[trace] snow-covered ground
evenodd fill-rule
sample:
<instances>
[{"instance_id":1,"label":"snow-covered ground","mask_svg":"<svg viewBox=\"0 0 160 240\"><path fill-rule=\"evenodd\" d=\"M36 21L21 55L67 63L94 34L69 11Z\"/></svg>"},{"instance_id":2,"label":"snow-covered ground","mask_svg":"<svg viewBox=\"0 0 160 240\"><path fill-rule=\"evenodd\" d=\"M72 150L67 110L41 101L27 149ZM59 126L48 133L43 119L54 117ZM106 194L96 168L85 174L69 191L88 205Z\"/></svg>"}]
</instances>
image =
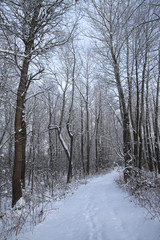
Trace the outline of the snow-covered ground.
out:
<instances>
[{"instance_id":1,"label":"snow-covered ground","mask_svg":"<svg viewBox=\"0 0 160 240\"><path fill-rule=\"evenodd\" d=\"M42 223L35 227L34 231L26 233L18 237L18 240L160 240L160 222L157 220L151 220L147 214L146 210L138 206L135 206L134 203L130 202L126 194L114 183L114 179L117 175L116 171L111 172L111 173L91 179L87 185L81 185L75 193L60 201L59 203L55 204L55 209L57 206L57 209L50 213Z\"/></svg>"}]
</instances>

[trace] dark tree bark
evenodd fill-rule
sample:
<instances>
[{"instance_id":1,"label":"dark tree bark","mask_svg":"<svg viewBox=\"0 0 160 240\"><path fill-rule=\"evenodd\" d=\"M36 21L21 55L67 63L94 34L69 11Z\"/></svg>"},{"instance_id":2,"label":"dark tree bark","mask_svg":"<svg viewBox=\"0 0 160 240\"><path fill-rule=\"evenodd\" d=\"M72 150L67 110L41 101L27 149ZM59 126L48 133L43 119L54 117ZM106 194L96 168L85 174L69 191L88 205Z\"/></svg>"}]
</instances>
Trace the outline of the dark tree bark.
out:
<instances>
[{"instance_id":1,"label":"dark tree bark","mask_svg":"<svg viewBox=\"0 0 160 240\"><path fill-rule=\"evenodd\" d=\"M124 145L123 149L124 155L125 166L127 166L131 164L130 162L131 158L131 144L130 131L130 127L129 114L126 105L126 103L123 90L121 83L120 77L119 68L116 56L114 52L113 47L112 47L111 48L111 52L114 65L114 71L117 87L119 95L119 99L120 105L121 114L123 126L123 141ZM112 46L112 36L111 37L111 46Z\"/></svg>"},{"instance_id":2,"label":"dark tree bark","mask_svg":"<svg viewBox=\"0 0 160 240\"><path fill-rule=\"evenodd\" d=\"M149 108L149 76L150 78L149 73L149 65L150 63L148 59L148 67L147 74L146 91L146 116L145 127L145 131L146 133L144 134L146 143L146 149L147 157L146 159L148 166L149 169L152 173L153 169L153 164L152 155L153 157L152 147L153 143L152 145L151 129Z\"/></svg>"},{"instance_id":3,"label":"dark tree bark","mask_svg":"<svg viewBox=\"0 0 160 240\"><path fill-rule=\"evenodd\" d=\"M136 114L135 133L134 150L135 162L135 166L138 167L139 161L139 120L140 104L140 95L139 84L138 67L138 58L136 53L135 58L135 63L136 79Z\"/></svg>"},{"instance_id":4,"label":"dark tree bark","mask_svg":"<svg viewBox=\"0 0 160 240\"><path fill-rule=\"evenodd\" d=\"M160 173L160 154L159 137L159 96L160 88L159 90L160 86L160 44L159 46L159 54L158 65L158 69L159 73L158 71L157 87L156 95L155 112L155 124L154 128L155 142L155 147L156 161L159 175Z\"/></svg>"},{"instance_id":5,"label":"dark tree bark","mask_svg":"<svg viewBox=\"0 0 160 240\"><path fill-rule=\"evenodd\" d=\"M14 161L13 180L12 189L13 193L13 197L12 206L18 201L22 194L21 185L25 186L25 156L26 134L25 111L25 103L27 91L29 87L32 80L39 74L43 71L39 65L37 73L33 74L28 77L29 67L34 55L34 59L39 55L44 54L47 50L65 43L68 41L75 26L74 24L72 31L67 33L63 32L59 32L58 37L56 31L60 23L60 18L62 21L62 15L72 6L72 2L64 3L62 0L50 2L45 5L45 0L44 2L39 0L31 1L32 0L24 1L20 0L18 4L11 2L12 6L11 9L15 7L15 12L13 13L15 21L15 24L19 23L16 29L16 36L23 42L25 50L24 52L23 59L22 67L17 65L21 72L20 81L18 88L17 95L17 99L15 121L15 156ZM51 39L45 36L49 34L53 37ZM20 7L21 11L18 11ZM12 32L13 35L13 29ZM17 58L16 61L17 64Z\"/></svg>"},{"instance_id":6,"label":"dark tree bark","mask_svg":"<svg viewBox=\"0 0 160 240\"><path fill-rule=\"evenodd\" d=\"M75 87L75 71L76 63L76 59L74 47L73 45L73 61L72 78L72 89L71 102L69 110L69 115L67 123L67 129L70 140L70 151L69 164L68 168L67 183L70 183L73 176L73 166L72 168L73 160L73 149L74 137L73 133L71 129L72 121L72 114L74 101Z\"/></svg>"},{"instance_id":7,"label":"dark tree bark","mask_svg":"<svg viewBox=\"0 0 160 240\"><path fill-rule=\"evenodd\" d=\"M25 100L27 91L30 84L30 82L28 78L28 73L31 57L31 53L34 42L35 32L35 30L37 23L38 16L40 11L41 6L40 4L34 9L34 13L32 18L28 41L26 42L25 43L25 55L22 68L21 73L20 81L17 93L16 111L15 118L15 150L14 165L12 181L12 205L13 207L20 198L21 198L22 194L21 183L23 188L25 187L25 160L26 138L26 133L25 112Z\"/></svg>"},{"instance_id":8,"label":"dark tree bark","mask_svg":"<svg viewBox=\"0 0 160 240\"><path fill-rule=\"evenodd\" d=\"M85 169L84 158L84 116L83 111L82 96L81 99L81 160L83 172L84 177L86 173Z\"/></svg>"},{"instance_id":9,"label":"dark tree bark","mask_svg":"<svg viewBox=\"0 0 160 240\"><path fill-rule=\"evenodd\" d=\"M86 171L89 176L90 168L90 138L89 123L89 84L88 75L86 78L87 83L86 81L86 102L85 100L86 108L86 126L87 142L87 162ZM87 70L88 72L88 69Z\"/></svg>"}]
</instances>

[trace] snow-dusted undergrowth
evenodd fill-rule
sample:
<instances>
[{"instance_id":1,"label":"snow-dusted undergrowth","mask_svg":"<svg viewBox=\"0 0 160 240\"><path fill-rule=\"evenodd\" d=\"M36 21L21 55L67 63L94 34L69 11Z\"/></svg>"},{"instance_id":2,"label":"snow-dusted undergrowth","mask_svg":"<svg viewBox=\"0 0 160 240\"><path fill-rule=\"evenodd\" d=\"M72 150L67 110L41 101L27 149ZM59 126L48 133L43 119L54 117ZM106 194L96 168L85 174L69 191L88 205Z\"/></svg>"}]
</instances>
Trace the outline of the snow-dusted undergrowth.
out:
<instances>
[{"instance_id":1,"label":"snow-dusted undergrowth","mask_svg":"<svg viewBox=\"0 0 160 240\"><path fill-rule=\"evenodd\" d=\"M0 221L0 240L6 240L25 239L33 239L22 233L29 232L34 234L37 225L41 226L41 223L48 228L48 224L50 224L50 235L56 234L57 239L63 228L64 236L69 233L68 224L72 225L72 231L74 232L77 239L89 239L106 240L105 236L111 236L107 239L128 239L128 233L124 231L134 232L134 226L130 226L128 222L134 222L138 220L136 219L137 215L140 223L137 222L137 227L143 226L142 221L145 216L141 213L142 209L137 209L137 214L135 211L134 206L130 206L125 195L125 200L121 189L114 183L114 179L116 176L116 182L124 189L132 195L131 199L148 210L144 214L150 213L150 216L154 218L159 218L160 214L160 186L159 178L156 178L145 172L134 169L131 175L126 184L123 177L123 172L121 169L119 177L116 171L100 176L96 176L86 180L75 181L71 184L66 184L64 180L53 182L53 188L40 181L36 184L33 192L29 189L23 193L23 196L13 209L6 211ZM35 239L39 239L38 236L42 234L42 240L44 233L43 231L36 235ZM69 204L66 210L63 206L63 201ZM44 223L52 216L53 220L51 223ZM92 225L95 225L94 221L98 224L97 227L92 229ZM75 190L81 183L81 188L76 191ZM87 232L88 226L91 226L91 231ZM135 215L130 220L130 213ZM137 236L142 235L140 232L136 232ZM73 196L66 199L66 196L71 196L75 192ZM111 229L118 232L112 233ZM82 186L88 182L87 186ZM79 235L77 237L77 231L79 231ZM136 240L140 238L132 237ZM74 224L75 220L79 223ZM69 237L65 239L74 239ZM58 218L57 214L61 214ZM149 229L146 225L145 229ZM85 237L89 234L89 238ZM113 234L117 234L115 238ZM53 238L45 238L49 240ZM155 223L153 220L153 226ZM81 223L81 226L77 224Z\"/></svg>"},{"instance_id":2,"label":"snow-dusted undergrowth","mask_svg":"<svg viewBox=\"0 0 160 240\"><path fill-rule=\"evenodd\" d=\"M49 212L56 210L54 206L55 201L59 201L67 195L72 194L74 190L78 187L79 182L75 181L70 184L66 184L64 179L58 182L54 181L52 190L42 182L38 182L32 191L28 188L24 193L23 191L23 197L18 201L16 205L13 209L11 208L3 212L0 221L0 240L6 240L10 239L13 234L17 236L21 231L23 232L27 230L33 230L36 225L44 221Z\"/></svg>"},{"instance_id":3,"label":"snow-dusted undergrowth","mask_svg":"<svg viewBox=\"0 0 160 240\"><path fill-rule=\"evenodd\" d=\"M149 172L135 168L131 167L133 168L129 168L125 169L119 171L119 178L116 179L116 181L120 187L129 193L131 197L131 200L135 202L137 204L139 204L147 210L151 218L158 218L160 222L160 176L154 176L156 175ZM124 173L126 174L127 172L127 178L125 182L124 178Z\"/></svg>"},{"instance_id":4,"label":"snow-dusted undergrowth","mask_svg":"<svg viewBox=\"0 0 160 240\"><path fill-rule=\"evenodd\" d=\"M159 221L156 219L152 220L146 216L147 212L144 208L137 206L128 199L128 195L118 187L114 180L118 175L116 171L109 172L110 173L89 179L87 185L80 185L73 195L68 196L57 204L55 203L57 210L50 213L44 221L44 222L37 225L32 232L26 232L18 236L17 240L70 240L147 240L160 240L160 234Z\"/></svg>"}]
</instances>

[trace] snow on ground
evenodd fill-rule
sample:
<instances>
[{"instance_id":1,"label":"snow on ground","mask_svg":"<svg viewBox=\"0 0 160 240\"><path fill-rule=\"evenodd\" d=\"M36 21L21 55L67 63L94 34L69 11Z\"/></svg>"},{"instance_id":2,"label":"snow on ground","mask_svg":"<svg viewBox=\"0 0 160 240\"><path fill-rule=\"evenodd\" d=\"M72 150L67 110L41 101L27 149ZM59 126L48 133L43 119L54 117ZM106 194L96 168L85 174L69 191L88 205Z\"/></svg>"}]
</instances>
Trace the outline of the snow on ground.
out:
<instances>
[{"instance_id":1,"label":"snow on ground","mask_svg":"<svg viewBox=\"0 0 160 240\"><path fill-rule=\"evenodd\" d=\"M126 194L114 183L114 179L117 175L116 171L114 171L105 175L91 179L87 185L81 185L74 194L61 201L58 209L49 214L44 222L35 227L33 233L26 233L18 237L18 240L90 240L160 240L160 222L157 220L152 220L148 217L145 209L135 206L134 203L130 202Z\"/></svg>"}]
</instances>

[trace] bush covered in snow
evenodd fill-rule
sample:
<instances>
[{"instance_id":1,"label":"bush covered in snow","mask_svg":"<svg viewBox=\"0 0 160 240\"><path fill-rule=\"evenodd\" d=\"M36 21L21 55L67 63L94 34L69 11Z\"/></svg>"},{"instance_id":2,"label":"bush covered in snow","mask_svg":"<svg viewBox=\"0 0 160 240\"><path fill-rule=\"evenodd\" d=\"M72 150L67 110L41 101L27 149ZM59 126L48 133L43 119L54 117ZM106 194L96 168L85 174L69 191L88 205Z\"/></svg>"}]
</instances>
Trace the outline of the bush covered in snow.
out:
<instances>
[{"instance_id":1,"label":"bush covered in snow","mask_svg":"<svg viewBox=\"0 0 160 240\"><path fill-rule=\"evenodd\" d=\"M132 200L136 203L141 205L142 207L146 208L151 218L158 218L160 221L160 177L156 176L155 177L155 173L147 172L143 170L138 169L134 167L128 167L119 172L120 173L119 178L115 179L119 186L120 186L132 196L133 196Z\"/></svg>"}]
</instances>

